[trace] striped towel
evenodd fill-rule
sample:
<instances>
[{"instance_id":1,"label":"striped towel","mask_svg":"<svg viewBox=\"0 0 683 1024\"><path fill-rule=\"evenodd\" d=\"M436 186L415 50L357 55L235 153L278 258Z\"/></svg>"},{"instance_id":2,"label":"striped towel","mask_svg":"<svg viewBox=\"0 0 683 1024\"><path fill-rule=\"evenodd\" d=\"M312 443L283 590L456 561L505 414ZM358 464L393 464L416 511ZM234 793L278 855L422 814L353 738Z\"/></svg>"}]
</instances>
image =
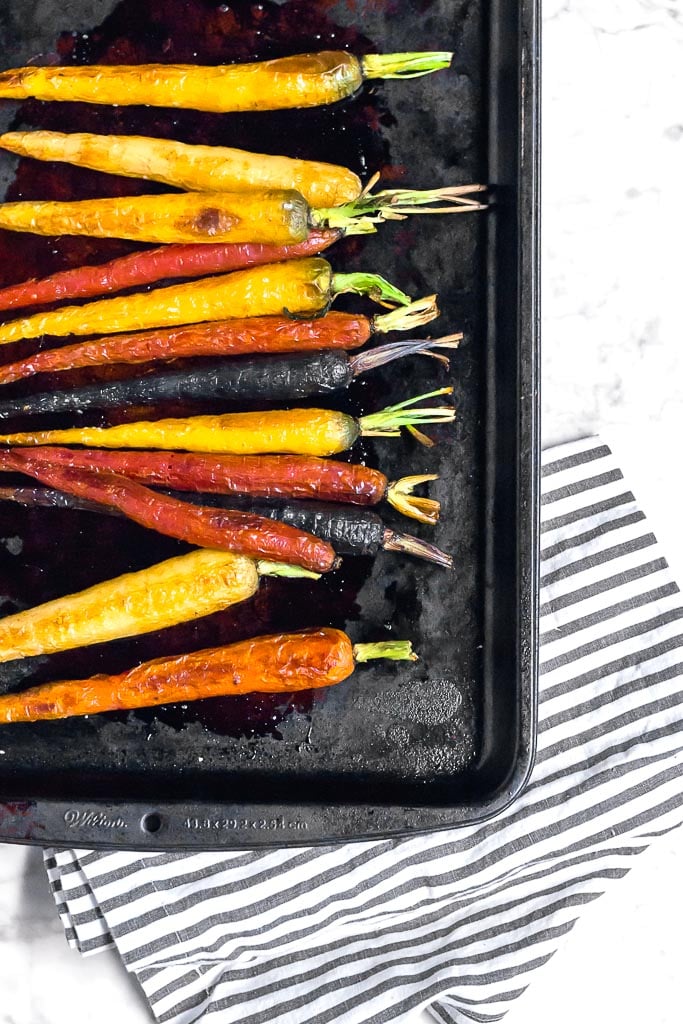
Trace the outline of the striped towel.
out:
<instances>
[{"instance_id":1,"label":"striped towel","mask_svg":"<svg viewBox=\"0 0 683 1024\"><path fill-rule=\"evenodd\" d=\"M186 1024L204 1016L217 1024L372 1024L405 1020L423 1005L441 1022L498 1021L557 947L585 906L628 871L633 856L683 820L683 686L681 665L683 602L650 530L608 448L593 438L547 451L543 458L540 724L537 762L528 788L512 807L488 823L400 840L258 852L141 855L77 850L46 851L48 873L69 941L84 954L115 944L129 970L136 974L159 1021Z\"/></svg>"}]
</instances>

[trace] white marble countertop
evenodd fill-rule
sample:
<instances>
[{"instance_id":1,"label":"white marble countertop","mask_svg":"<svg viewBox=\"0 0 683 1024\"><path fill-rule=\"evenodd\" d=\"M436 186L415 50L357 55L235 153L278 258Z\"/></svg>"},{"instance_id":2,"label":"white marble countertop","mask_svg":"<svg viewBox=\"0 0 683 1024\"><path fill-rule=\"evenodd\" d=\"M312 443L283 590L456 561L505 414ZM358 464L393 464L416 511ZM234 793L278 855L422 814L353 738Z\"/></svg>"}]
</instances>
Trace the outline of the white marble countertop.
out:
<instances>
[{"instance_id":1,"label":"white marble countertop","mask_svg":"<svg viewBox=\"0 0 683 1024\"><path fill-rule=\"evenodd\" d=\"M600 431L613 448L679 579L683 581L683 535L680 529L679 482L669 467L683 436L683 359L679 237L683 218L683 10L677 0L544 0L544 23L543 436L546 445ZM678 832L657 841L636 863L629 875L586 911L567 941L506 1018L509 1024L573 1024L579 1018L586 1024L617 1020L622 1024L679 1024L681 1018L680 923L683 913L683 834ZM0 1024L89 1024L95 1014L101 1024L148 1024L150 1016L140 992L111 952L84 960L68 949L51 899L38 850L0 846Z\"/></svg>"}]
</instances>

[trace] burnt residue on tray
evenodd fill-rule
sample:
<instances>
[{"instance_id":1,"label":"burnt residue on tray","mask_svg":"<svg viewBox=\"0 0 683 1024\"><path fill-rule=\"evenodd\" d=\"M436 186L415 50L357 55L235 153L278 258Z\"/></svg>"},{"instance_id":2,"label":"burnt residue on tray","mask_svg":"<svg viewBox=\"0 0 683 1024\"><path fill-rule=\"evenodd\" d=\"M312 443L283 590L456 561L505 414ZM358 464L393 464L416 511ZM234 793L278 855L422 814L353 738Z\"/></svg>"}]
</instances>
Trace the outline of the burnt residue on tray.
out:
<instances>
[{"instance_id":1,"label":"burnt residue on tray","mask_svg":"<svg viewBox=\"0 0 683 1024\"><path fill-rule=\"evenodd\" d=\"M455 426L432 428L436 448L422 448L411 438L359 442L347 457L381 468L391 479L410 473L439 472L441 479L432 489L444 508L437 530L409 522L385 506L381 510L389 525L433 541L456 556L453 574L394 554L351 560L317 583L264 580L251 601L204 619L149 635L0 666L0 690L100 672L117 672L148 658L194 650L262 633L327 624L346 629L356 640L411 639L421 658L416 666L366 665L350 681L323 693L215 700L65 722L2 728L3 764L9 774L29 773L35 781L54 764L77 786L82 778L134 794L141 772L150 778L174 772L199 781L228 771L243 779L258 774L334 777L424 780L456 774L474 764L481 739L478 703L481 640L479 447L481 382L476 350L482 330L482 227L480 215L414 219L386 226L378 236L343 241L326 254L336 269L380 272L415 298L439 290L442 319L421 334L465 330L466 340L452 358L450 373L431 359L414 359L354 382L347 395L324 403L358 415L451 382L459 412ZM332 47L356 52L456 48L456 70L413 82L370 83L353 98L329 108L226 116L166 109L25 101L16 108L11 127L147 135L344 163L364 179L378 169L386 186L430 187L485 178L481 80L482 19L467 0L412 0L408 3L317 0L251 3L202 0L125 0L117 5L67 0L51 21L60 34L43 40L43 58L64 64L168 62L212 63L258 59ZM65 511L0 506L0 613L8 613L147 565L185 549L123 520ZM44 237L0 232L0 286L87 263L101 262L140 248L126 241ZM6 199L69 199L172 191L164 186L26 158L18 162ZM124 409L106 416L41 418L41 427L113 423L136 417L136 410ZM48 379L69 386L136 371L119 367L74 371ZM4 346L0 356L7 363L44 345L67 344L70 338ZM4 392L27 393L45 389L46 377L37 376ZM178 404L143 410L144 419L184 413ZM98 25L76 31L86 7L100 19ZM360 300L343 299L338 308L372 308ZM6 429L26 429L28 421L14 420ZM11 67L11 46L2 58Z\"/></svg>"}]
</instances>

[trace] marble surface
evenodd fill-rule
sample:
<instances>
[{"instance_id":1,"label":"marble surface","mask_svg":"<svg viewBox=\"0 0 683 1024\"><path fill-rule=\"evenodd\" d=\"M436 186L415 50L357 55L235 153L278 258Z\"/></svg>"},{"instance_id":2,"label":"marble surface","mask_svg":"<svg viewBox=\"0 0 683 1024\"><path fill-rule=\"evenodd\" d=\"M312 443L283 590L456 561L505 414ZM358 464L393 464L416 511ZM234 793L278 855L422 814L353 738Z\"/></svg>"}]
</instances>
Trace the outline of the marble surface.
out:
<instances>
[{"instance_id":1,"label":"marble surface","mask_svg":"<svg viewBox=\"0 0 683 1024\"><path fill-rule=\"evenodd\" d=\"M683 359L679 237L683 214L683 5L675 0L544 0L543 443L550 444L598 431L610 441L679 579L683 581L683 538L677 501L680 485L670 468L683 434ZM619 1019L620 1024L679 1024L681 1016L680 923L683 913L683 835L680 831L659 840L635 862L632 872L585 912L570 937L507 1016L508 1024L570 1024L580 1019L587 1024ZM151 1020L143 999L113 953L84 960L67 948L36 850L0 845L0 1024L89 1024L95 1013L101 1024L142 1024ZM433 1018L417 1014L414 1023Z\"/></svg>"}]
</instances>

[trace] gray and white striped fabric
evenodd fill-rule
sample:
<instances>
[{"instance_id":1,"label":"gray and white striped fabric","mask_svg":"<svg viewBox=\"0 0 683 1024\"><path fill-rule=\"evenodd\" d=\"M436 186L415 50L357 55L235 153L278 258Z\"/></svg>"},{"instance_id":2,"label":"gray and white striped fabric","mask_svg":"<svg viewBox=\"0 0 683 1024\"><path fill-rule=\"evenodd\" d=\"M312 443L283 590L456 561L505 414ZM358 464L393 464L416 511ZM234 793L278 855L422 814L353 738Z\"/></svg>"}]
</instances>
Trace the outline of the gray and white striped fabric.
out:
<instances>
[{"instance_id":1,"label":"gray and white striped fabric","mask_svg":"<svg viewBox=\"0 0 683 1024\"><path fill-rule=\"evenodd\" d=\"M541 680L538 758L529 787L511 808L487 824L407 839L267 852L183 855L46 851L48 873L69 941L84 954L115 944L128 968L138 976L158 1020L186 1024L203 1016L216 1024L371 1024L405 1020L417 1007L428 1006L438 1022L499 1021L581 914L654 838L683 821L683 675L681 669L683 601L651 532L608 448L593 438L546 451L543 461Z\"/></svg>"}]
</instances>

